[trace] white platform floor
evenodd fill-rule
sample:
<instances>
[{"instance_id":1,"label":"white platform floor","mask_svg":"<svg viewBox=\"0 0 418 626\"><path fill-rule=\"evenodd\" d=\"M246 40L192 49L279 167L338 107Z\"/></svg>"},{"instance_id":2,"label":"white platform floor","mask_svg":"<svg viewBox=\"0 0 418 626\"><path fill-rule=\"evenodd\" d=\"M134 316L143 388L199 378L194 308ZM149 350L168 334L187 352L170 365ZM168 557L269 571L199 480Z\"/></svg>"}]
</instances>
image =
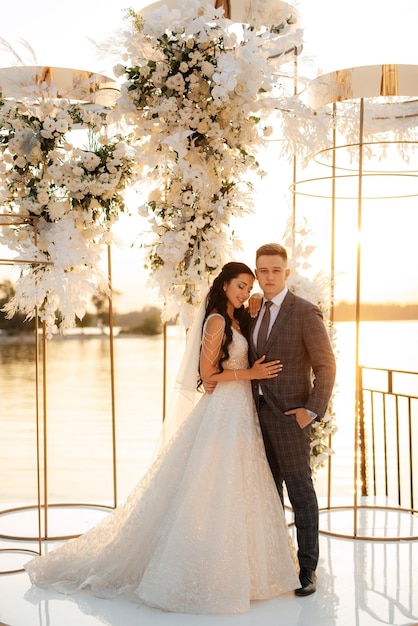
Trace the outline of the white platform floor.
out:
<instances>
[{"instance_id":1,"label":"white platform floor","mask_svg":"<svg viewBox=\"0 0 418 626\"><path fill-rule=\"evenodd\" d=\"M113 626L169 626L173 625L196 626L352 626L375 626L383 624L394 626L418 626L418 540L410 537L418 537L418 519L408 513L381 509L359 509L355 518L352 508L321 513L320 560L318 571L318 591L313 595L302 599L290 594L265 602L252 603L250 613L242 615L202 616L173 614L134 605L122 600L102 600L83 593L70 597L30 588L28 576L23 572L0 575L0 626L97 626L105 624ZM63 514L52 510L49 534L63 532L80 532L97 520L98 511L70 509ZM31 557L14 549L36 549L36 542L4 540L0 541L0 571L17 569ZM27 512L23 514L0 514L0 534L25 534L21 526L28 523ZM380 539L347 539L328 535L327 531L352 535L354 524L358 535L374 536ZM386 540L403 536L403 540Z\"/></svg>"}]
</instances>

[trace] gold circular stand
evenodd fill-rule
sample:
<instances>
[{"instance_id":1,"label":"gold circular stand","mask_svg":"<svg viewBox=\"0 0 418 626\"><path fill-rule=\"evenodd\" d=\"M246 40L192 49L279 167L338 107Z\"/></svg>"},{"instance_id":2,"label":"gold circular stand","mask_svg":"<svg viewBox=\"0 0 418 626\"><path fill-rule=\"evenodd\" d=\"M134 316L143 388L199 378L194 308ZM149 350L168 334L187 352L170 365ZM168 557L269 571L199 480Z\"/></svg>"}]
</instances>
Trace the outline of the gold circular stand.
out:
<instances>
[{"instance_id":1,"label":"gold circular stand","mask_svg":"<svg viewBox=\"0 0 418 626\"><path fill-rule=\"evenodd\" d=\"M316 168L314 176L297 179L295 157L293 181L289 188L293 196L293 222L296 215L296 198L300 196L329 200L331 209L331 302L334 295L333 288L335 276L335 230L337 201L351 200L356 202L357 232L362 233L363 202L370 200L387 200L413 198L418 195L416 159L410 162L403 158L408 148L412 153L417 148L418 104L416 93L418 65L376 65L343 69L320 76L311 84L309 91L310 106L321 111L330 120L328 145L310 156L312 163L325 168L325 176ZM373 502L366 504L362 498L367 497L366 436L364 425L362 388L362 373L359 356L360 331L362 242L359 235L356 247L355 312L355 377L353 503L346 506L331 506L331 459L329 460L328 505L320 509L320 525L326 512L334 516L339 511L352 512L352 533L334 531L330 522L329 528L320 528L320 534L347 539L388 542L411 541L418 540L418 516L412 485L410 502L389 506ZM408 515L410 533L403 524L396 537L386 523L381 533L388 536L376 536L377 527L372 524L358 525L358 514L363 511L387 512L393 515ZM375 152L384 157L388 152L399 149L399 159L403 159L401 167L394 167L391 159L377 159ZM407 137L405 129L407 120L415 129ZM395 193L391 189L394 181L399 181ZM386 194L385 179L390 183ZM354 182L352 189L348 189L349 182ZM379 187L373 185L377 180Z\"/></svg>"},{"instance_id":2,"label":"gold circular stand","mask_svg":"<svg viewBox=\"0 0 418 626\"><path fill-rule=\"evenodd\" d=\"M415 521L417 528L416 532L409 534L393 536L389 535L381 536L359 534L356 530L351 533L344 533L322 528L319 529L319 533L328 536L338 538L358 540L382 542L414 541L418 540L418 518L414 517L418 512L417 510L402 507L378 505L362 505L360 504L355 507L351 505L341 506L333 506L329 508L319 508L320 520L322 514L343 511L351 511L356 518L352 520L355 527L358 511L362 510L372 512L383 511L391 512L395 514L407 514L411 522L411 515L413 523Z\"/></svg>"},{"instance_id":3,"label":"gold circular stand","mask_svg":"<svg viewBox=\"0 0 418 626\"><path fill-rule=\"evenodd\" d=\"M69 534L49 534L41 531L38 535L34 536L20 534L14 535L4 532L0 532L0 539L5 541L28 542L38 542L39 546L38 550L26 549L17 547L0 549L0 558L2 554L27 554L31 556L41 556L41 543L47 541L63 541L74 538L80 535L84 531L80 530L80 532ZM49 504L48 509L68 511L68 509L93 509L107 513L115 508L111 506L86 503L67 503L63 504ZM32 512L36 511L39 515L44 506L32 505L14 507L0 511L0 521L3 516ZM22 567L18 568L0 570L0 575L23 572L25 568Z\"/></svg>"},{"instance_id":4,"label":"gold circular stand","mask_svg":"<svg viewBox=\"0 0 418 626\"><path fill-rule=\"evenodd\" d=\"M47 398L46 337L45 323L42 324L42 331L39 327L37 310L35 317L34 343L35 385L36 402L35 407L37 475L37 504L11 508L0 511L0 517L15 514L36 512L36 519L31 521L37 526L37 535L28 535L5 533L0 533L0 539L7 541L24 542L38 542L37 550L29 550L17 547L0 549L0 554L27 554L42 555L42 543L47 540L56 541L70 539L81 533L72 533L51 535L48 530L49 526L48 512L52 510L76 508L85 508L109 511L117 506L116 438L115 415L115 408L113 336L113 314L111 297L109 297L109 325L111 381L112 446L113 484L113 506L100 505L81 503L69 503L61 504L48 502L48 460L47 456L48 442ZM0 227L6 227L31 224L34 229L36 241L38 218L12 214L0 213ZM0 259L0 264L13 265L17 263L25 265L42 265L50 263L31 260ZM111 285L111 251L108 245L108 278ZM0 570L0 575L24 571L23 568Z\"/></svg>"},{"instance_id":5,"label":"gold circular stand","mask_svg":"<svg viewBox=\"0 0 418 626\"><path fill-rule=\"evenodd\" d=\"M58 541L70 539L78 536L80 533L65 534L57 535L51 535L47 532L41 532L37 535L33 536L20 535L13 535L0 532L0 539L19 541ZM48 504L48 510L53 509L87 509L102 510L108 512L115 509L113 506L107 505L102 505L86 503L68 503L60 504ZM27 506L8 508L0 511L0 519L4 516L23 513L21 512L41 511L45 509L44 505L27 505Z\"/></svg>"},{"instance_id":6,"label":"gold circular stand","mask_svg":"<svg viewBox=\"0 0 418 626\"><path fill-rule=\"evenodd\" d=\"M7 549L0 549L0 558L4 554L26 554L30 556L38 556L39 552L33 550L25 549L5 548ZM11 569L5 570L1 570L0 575L4 575L18 573L25 571L23 567Z\"/></svg>"}]
</instances>

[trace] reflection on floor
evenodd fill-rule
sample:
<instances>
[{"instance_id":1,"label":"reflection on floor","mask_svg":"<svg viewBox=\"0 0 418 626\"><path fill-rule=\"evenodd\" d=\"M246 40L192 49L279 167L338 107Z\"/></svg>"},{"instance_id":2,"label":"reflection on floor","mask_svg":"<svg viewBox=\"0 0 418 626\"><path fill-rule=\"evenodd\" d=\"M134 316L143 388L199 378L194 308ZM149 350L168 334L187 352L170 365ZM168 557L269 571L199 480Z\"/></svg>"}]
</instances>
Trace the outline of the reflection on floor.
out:
<instances>
[{"instance_id":1,"label":"reflection on floor","mask_svg":"<svg viewBox=\"0 0 418 626\"><path fill-rule=\"evenodd\" d=\"M96 626L106 624L112 626L167 626L175 624L195 626L225 626L233 623L237 626L367 626L382 624L394 626L418 626L418 518L406 512L383 509L359 509L355 516L352 508L321 512L320 558L317 593L307 598L298 598L291 594L266 602L253 603L250 612L244 615L202 616L172 614L134 605L121 600L102 600L83 592L71 597L31 588L27 575L22 572L0 575L0 626ZM64 511L51 511L48 535L54 536L83 531L105 514L102 510L72 507ZM23 553L21 548L37 550L37 542L3 539L0 543L0 571L18 569L31 557L31 553ZM9 512L0 514L0 535L27 537L28 525L36 521L37 511ZM339 538L339 534L352 535L354 525L358 536L375 536L376 540Z\"/></svg>"}]
</instances>

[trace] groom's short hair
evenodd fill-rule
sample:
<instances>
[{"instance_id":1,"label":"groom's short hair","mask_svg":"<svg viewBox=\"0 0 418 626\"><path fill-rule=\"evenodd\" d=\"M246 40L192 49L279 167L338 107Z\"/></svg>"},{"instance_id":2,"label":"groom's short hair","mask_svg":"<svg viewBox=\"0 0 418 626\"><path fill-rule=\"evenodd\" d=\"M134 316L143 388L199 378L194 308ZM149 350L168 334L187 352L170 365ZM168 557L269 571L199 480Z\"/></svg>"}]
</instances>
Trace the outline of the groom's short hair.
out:
<instances>
[{"instance_id":1,"label":"groom's short hair","mask_svg":"<svg viewBox=\"0 0 418 626\"><path fill-rule=\"evenodd\" d=\"M257 249L256 254L256 262L260 256L265 255L271 256L276 255L282 256L283 260L287 261L288 257L286 249L281 245L277 243L269 243L263 245Z\"/></svg>"}]
</instances>

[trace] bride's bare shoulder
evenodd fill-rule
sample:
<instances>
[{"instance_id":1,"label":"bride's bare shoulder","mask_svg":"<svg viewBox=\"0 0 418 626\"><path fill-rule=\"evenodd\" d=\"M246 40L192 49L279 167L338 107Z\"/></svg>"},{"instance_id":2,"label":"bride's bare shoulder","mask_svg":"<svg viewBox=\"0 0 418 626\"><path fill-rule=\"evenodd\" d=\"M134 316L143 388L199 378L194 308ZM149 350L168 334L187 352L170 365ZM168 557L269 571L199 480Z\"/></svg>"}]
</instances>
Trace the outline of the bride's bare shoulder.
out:
<instances>
[{"instance_id":1,"label":"bride's bare shoulder","mask_svg":"<svg viewBox=\"0 0 418 626\"><path fill-rule=\"evenodd\" d=\"M225 326L225 320L223 316L216 311L212 311L208 316L205 322L204 328L206 332L210 334L214 334L222 329L223 330Z\"/></svg>"}]
</instances>

